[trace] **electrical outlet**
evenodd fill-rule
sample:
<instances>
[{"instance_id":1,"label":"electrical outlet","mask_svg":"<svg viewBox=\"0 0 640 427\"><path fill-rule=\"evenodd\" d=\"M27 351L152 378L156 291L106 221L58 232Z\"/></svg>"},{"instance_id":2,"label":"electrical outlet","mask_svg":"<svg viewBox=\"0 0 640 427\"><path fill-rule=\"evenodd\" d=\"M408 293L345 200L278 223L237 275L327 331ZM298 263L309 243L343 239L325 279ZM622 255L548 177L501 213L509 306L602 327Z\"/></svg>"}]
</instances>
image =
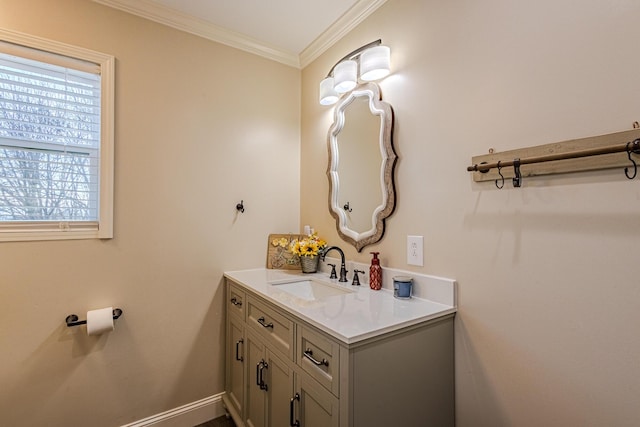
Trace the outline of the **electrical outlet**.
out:
<instances>
[{"instance_id":1,"label":"electrical outlet","mask_svg":"<svg viewBox=\"0 0 640 427\"><path fill-rule=\"evenodd\" d=\"M423 266L423 236L407 236L407 265Z\"/></svg>"}]
</instances>

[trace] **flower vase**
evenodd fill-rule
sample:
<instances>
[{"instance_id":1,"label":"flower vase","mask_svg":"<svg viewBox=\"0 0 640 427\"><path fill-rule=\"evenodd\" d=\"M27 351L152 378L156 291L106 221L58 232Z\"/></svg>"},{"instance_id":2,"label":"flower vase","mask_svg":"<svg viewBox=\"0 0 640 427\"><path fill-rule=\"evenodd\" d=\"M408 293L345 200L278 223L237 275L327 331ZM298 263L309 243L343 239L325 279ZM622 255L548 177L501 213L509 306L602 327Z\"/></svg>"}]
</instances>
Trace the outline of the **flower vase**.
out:
<instances>
[{"instance_id":1,"label":"flower vase","mask_svg":"<svg viewBox=\"0 0 640 427\"><path fill-rule=\"evenodd\" d=\"M318 268L318 264L319 258L318 256L300 256L300 262L301 268L303 273L313 273L317 272Z\"/></svg>"}]
</instances>

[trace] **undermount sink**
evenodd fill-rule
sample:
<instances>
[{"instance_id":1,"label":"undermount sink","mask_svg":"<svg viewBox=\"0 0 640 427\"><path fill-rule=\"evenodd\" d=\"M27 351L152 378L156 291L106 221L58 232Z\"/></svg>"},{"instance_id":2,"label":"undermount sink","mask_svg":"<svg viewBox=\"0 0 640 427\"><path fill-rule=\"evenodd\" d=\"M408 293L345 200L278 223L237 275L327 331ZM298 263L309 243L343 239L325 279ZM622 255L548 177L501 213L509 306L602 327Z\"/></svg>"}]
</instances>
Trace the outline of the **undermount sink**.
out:
<instances>
[{"instance_id":1,"label":"undermount sink","mask_svg":"<svg viewBox=\"0 0 640 427\"><path fill-rule=\"evenodd\" d=\"M351 290L334 284L312 279L302 279L293 281L271 283L275 290L285 292L293 296L306 301L316 301L328 297L347 294L354 292Z\"/></svg>"}]
</instances>

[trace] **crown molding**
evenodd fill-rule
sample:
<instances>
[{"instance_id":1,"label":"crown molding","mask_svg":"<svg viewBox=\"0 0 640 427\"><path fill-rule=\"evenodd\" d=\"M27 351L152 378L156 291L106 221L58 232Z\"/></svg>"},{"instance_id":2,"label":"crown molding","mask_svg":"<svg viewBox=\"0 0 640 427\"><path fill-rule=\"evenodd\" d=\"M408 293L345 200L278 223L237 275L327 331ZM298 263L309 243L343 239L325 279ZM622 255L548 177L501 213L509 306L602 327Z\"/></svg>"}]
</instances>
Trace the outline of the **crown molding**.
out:
<instances>
[{"instance_id":1,"label":"crown molding","mask_svg":"<svg viewBox=\"0 0 640 427\"><path fill-rule=\"evenodd\" d=\"M333 45L377 9L388 0L359 0L335 22L298 55L275 47L240 33L229 30L206 21L183 13L174 9L146 0L91 0L94 2L138 16L164 25L220 43L272 60L297 68L304 68Z\"/></svg>"},{"instance_id":2,"label":"crown molding","mask_svg":"<svg viewBox=\"0 0 640 427\"><path fill-rule=\"evenodd\" d=\"M385 3L388 0L359 0L334 23L311 43L308 47L303 50L300 54L299 60L301 69L305 67L336 43Z\"/></svg>"},{"instance_id":3,"label":"crown molding","mask_svg":"<svg viewBox=\"0 0 640 427\"><path fill-rule=\"evenodd\" d=\"M183 13L147 0L91 0L97 3L135 15L170 27L208 39L223 44L294 67L300 68L299 58L296 54L279 49L247 36L215 25L209 22Z\"/></svg>"}]
</instances>

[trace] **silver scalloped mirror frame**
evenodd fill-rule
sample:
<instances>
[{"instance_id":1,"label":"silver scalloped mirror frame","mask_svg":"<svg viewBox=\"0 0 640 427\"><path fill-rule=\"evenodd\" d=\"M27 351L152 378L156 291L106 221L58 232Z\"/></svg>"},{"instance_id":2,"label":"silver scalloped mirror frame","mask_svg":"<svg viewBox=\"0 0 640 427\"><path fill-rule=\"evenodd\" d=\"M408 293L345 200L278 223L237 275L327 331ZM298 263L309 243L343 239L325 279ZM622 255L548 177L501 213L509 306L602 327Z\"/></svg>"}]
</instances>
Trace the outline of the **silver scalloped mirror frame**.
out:
<instances>
[{"instance_id":1,"label":"silver scalloped mirror frame","mask_svg":"<svg viewBox=\"0 0 640 427\"><path fill-rule=\"evenodd\" d=\"M394 170L397 159L392 139L394 119L391 105L381 100L380 90L378 85L374 83L367 83L358 86L350 93L339 101L334 110L334 121L328 132L328 145L329 159L327 171L329 182L329 211L336 221L337 231L341 238L355 247L358 252L367 246L378 242L383 237L385 229L385 221L393 212L395 208L395 199ZM382 157L379 183L382 194L382 203L372 212L372 228L366 231L358 232L347 227L347 216L344 209L339 206L339 179L338 168L339 160L338 137L345 124L345 110L357 97L368 97L370 110L372 114L380 116L380 131L379 143L371 149L380 149Z\"/></svg>"}]
</instances>

